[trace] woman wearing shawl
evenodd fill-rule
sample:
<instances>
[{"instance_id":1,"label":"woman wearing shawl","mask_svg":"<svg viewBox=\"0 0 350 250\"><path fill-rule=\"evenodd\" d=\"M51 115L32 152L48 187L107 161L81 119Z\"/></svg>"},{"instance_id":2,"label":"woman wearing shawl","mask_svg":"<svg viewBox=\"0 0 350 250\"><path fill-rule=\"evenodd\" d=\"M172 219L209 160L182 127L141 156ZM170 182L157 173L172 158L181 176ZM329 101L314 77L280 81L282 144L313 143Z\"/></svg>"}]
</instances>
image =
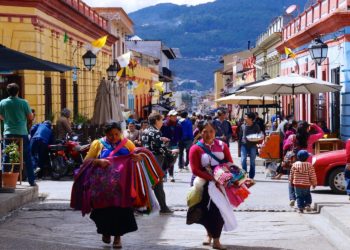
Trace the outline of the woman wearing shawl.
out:
<instances>
[{"instance_id":1,"label":"woman wearing shawl","mask_svg":"<svg viewBox=\"0 0 350 250\"><path fill-rule=\"evenodd\" d=\"M132 232L137 230L137 226L132 207L108 207L104 208L92 209L90 217L95 223L97 227L97 232L102 235L102 242L109 244L111 241L111 236L114 236L113 248L121 248L121 236L127 233ZM106 158L111 156L115 157L118 156L122 156L131 154L132 161L138 161L142 158L136 154L132 154L136 146L129 140L122 138L122 131L120 123L114 122L109 122L104 126L105 137L92 142L90 149L86 156L85 160L89 160L94 159L92 163L94 167L105 168L107 167L112 163Z\"/></svg>"},{"instance_id":2,"label":"woman wearing shawl","mask_svg":"<svg viewBox=\"0 0 350 250\"><path fill-rule=\"evenodd\" d=\"M191 147L189 155L190 164L193 174L205 180L207 182L204 186L201 202L194 206L193 209L189 208L187 215L187 224L197 223L202 225L206 228L207 234L207 238L203 243L203 245L209 245L213 242L213 248L216 249L227 249L220 244L220 237L224 224L224 219L219 209L214 202L211 202L211 198L208 189L208 184L215 181L214 177L211 170L220 163L204 150L200 145L204 146L209 151L221 161L233 162L228 146L220 140L215 139L215 127L211 121L205 121L199 128L202 139L199 140L200 144L195 144Z\"/></svg>"}]
</instances>

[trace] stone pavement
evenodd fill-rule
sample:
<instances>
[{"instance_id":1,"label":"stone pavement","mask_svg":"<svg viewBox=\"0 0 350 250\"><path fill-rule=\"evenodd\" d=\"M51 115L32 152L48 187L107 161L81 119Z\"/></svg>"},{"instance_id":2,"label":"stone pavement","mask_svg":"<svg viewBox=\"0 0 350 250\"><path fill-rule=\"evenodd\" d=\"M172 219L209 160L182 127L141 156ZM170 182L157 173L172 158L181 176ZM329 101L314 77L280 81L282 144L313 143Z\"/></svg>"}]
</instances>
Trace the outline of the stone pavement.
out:
<instances>
[{"instance_id":1,"label":"stone pavement","mask_svg":"<svg viewBox=\"0 0 350 250\"><path fill-rule=\"evenodd\" d=\"M332 194L328 188L318 187L312 194L317 212L301 215L296 213L288 205L287 179L277 181L264 178L264 167L257 166L257 184L250 189L252 193L247 201L238 208L235 213L240 227L235 232L224 232L222 236L222 243L226 245L231 249L320 249L324 250L333 249L347 249L350 244L349 212L350 204L347 196ZM19 209L0 223L0 249L110 249L110 247L102 243L93 223L88 217L82 217L80 212L72 211L69 207L70 192L72 183L70 179L60 181L38 181L39 191L46 199L40 202L35 202ZM189 187L190 173L175 173L176 183L165 182L165 189L168 203L176 212L171 216L160 216L156 214L137 216L139 231L123 236L123 245L125 249L211 249L200 245L206 233L201 225L185 225L186 211L186 195ZM0 194L0 211L4 204L4 194ZM234 151L234 144L230 149Z\"/></svg>"}]
</instances>

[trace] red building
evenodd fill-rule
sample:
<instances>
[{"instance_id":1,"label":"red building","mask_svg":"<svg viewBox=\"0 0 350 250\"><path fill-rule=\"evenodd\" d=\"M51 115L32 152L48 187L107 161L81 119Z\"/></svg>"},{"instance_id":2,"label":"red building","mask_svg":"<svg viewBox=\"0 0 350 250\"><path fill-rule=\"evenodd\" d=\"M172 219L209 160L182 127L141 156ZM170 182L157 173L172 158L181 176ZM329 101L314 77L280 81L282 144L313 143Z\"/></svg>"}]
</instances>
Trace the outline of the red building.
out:
<instances>
[{"instance_id":1,"label":"red building","mask_svg":"<svg viewBox=\"0 0 350 250\"><path fill-rule=\"evenodd\" d=\"M348 9L350 6L350 0L319 0L282 28L282 41L277 48L280 54L284 54L285 47L292 49L296 55L295 59L282 57L281 64L281 74L286 75L293 72L313 77L334 83L343 85L342 93L322 93L318 95L295 95L295 118L305 120L309 122L325 121L332 132L336 133L344 139L350 138L350 111L348 107L350 104L349 92L350 82L350 47L349 43L350 39L350 12ZM324 43L328 45L328 52L327 56L321 65L317 65L312 59L309 54L308 48L315 38L320 38ZM281 98L284 114L289 114L291 111L292 96L285 96Z\"/></svg>"}]
</instances>

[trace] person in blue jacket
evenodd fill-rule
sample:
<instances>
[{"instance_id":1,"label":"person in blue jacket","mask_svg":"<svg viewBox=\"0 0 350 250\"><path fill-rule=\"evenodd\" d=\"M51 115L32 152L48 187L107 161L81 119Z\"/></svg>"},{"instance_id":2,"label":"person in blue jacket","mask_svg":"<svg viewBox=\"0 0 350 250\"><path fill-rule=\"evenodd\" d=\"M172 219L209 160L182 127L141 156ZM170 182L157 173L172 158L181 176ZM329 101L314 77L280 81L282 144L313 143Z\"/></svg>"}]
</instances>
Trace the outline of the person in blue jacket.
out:
<instances>
[{"instance_id":1,"label":"person in blue jacket","mask_svg":"<svg viewBox=\"0 0 350 250\"><path fill-rule=\"evenodd\" d=\"M179 143L182 137L182 129L177 119L177 111L173 110L169 111L167 119L163 122L163 127L162 125L161 131L163 138L164 142L166 142L169 150L178 150ZM171 182L175 182L174 175L174 165L176 161L177 157L172 158L174 159L165 159L165 160L162 167L165 173L169 172L170 180ZM165 180L166 182L167 178L165 175L164 182Z\"/></svg>"},{"instance_id":2,"label":"person in blue jacket","mask_svg":"<svg viewBox=\"0 0 350 250\"><path fill-rule=\"evenodd\" d=\"M37 168L35 172L39 172L38 176L42 176L46 165L48 164L49 160L48 155L49 157L48 145L54 143L54 137L52 129L52 125L50 121L44 121L43 123L37 124L33 126L30 132L31 137L30 142L30 150L32 158L33 167Z\"/></svg>"},{"instance_id":3,"label":"person in blue jacket","mask_svg":"<svg viewBox=\"0 0 350 250\"><path fill-rule=\"evenodd\" d=\"M188 117L188 112L184 111L180 114L181 118L179 121L179 123L182 129L182 136L180 141L179 142L179 170L181 171L185 169L188 170L189 160L189 151L192 145L194 139L193 132L193 128L191 120ZM186 151L186 159L184 162L184 151Z\"/></svg>"}]
</instances>

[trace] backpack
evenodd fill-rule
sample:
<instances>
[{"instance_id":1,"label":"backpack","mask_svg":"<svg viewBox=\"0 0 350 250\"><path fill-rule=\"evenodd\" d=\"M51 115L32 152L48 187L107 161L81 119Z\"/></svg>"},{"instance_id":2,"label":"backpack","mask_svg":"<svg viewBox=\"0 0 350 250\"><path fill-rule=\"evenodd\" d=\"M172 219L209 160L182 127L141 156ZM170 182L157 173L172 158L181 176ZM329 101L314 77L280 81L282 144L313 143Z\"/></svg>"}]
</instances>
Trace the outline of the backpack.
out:
<instances>
[{"instance_id":1,"label":"backpack","mask_svg":"<svg viewBox=\"0 0 350 250\"><path fill-rule=\"evenodd\" d=\"M283 169L288 170L290 170L294 162L296 162L297 158L297 149L293 148L293 149L287 151L283 159L282 164Z\"/></svg>"}]
</instances>

